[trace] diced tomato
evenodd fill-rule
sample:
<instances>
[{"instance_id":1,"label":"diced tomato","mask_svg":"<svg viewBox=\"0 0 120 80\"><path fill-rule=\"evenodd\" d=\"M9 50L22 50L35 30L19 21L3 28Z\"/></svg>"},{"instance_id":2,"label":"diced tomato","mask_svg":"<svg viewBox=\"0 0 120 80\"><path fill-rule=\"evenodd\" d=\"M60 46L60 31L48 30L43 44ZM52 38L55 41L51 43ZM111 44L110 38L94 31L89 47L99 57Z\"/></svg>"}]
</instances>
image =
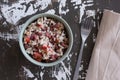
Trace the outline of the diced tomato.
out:
<instances>
[{"instance_id":1,"label":"diced tomato","mask_svg":"<svg viewBox=\"0 0 120 80\"><path fill-rule=\"evenodd\" d=\"M25 38L25 42L29 43L30 41L30 37L25 37L24 40Z\"/></svg>"},{"instance_id":2,"label":"diced tomato","mask_svg":"<svg viewBox=\"0 0 120 80\"><path fill-rule=\"evenodd\" d=\"M42 49L44 50L47 50L47 45L42 45Z\"/></svg>"},{"instance_id":3,"label":"diced tomato","mask_svg":"<svg viewBox=\"0 0 120 80\"><path fill-rule=\"evenodd\" d=\"M42 54L38 52L34 52L33 54L33 58L38 61L40 62L42 59Z\"/></svg>"}]
</instances>

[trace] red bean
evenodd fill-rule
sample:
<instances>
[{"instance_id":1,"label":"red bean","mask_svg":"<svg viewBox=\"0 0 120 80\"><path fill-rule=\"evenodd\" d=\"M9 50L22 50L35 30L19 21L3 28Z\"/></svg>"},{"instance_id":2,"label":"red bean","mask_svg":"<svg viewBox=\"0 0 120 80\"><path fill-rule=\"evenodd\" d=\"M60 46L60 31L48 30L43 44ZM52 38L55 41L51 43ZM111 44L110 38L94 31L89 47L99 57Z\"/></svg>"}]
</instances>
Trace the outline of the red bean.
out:
<instances>
[{"instance_id":1,"label":"red bean","mask_svg":"<svg viewBox=\"0 0 120 80\"><path fill-rule=\"evenodd\" d=\"M31 34L30 38L31 40L35 40L36 39L36 35L35 34Z\"/></svg>"}]
</instances>

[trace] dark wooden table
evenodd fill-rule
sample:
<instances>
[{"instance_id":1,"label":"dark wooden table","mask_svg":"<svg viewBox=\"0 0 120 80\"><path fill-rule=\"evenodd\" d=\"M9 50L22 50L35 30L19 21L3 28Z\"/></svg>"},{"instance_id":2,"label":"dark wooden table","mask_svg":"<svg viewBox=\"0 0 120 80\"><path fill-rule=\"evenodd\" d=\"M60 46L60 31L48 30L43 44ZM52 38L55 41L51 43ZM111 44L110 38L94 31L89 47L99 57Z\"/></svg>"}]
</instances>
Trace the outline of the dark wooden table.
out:
<instances>
[{"instance_id":1,"label":"dark wooden table","mask_svg":"<svg viewBox=\"0 0 120 80\"><path fill-rule=\"evenodd\" d=\"M74 72L75 64L76 64L77 56L79 53L81 43L80 30L80 25L81 21L87 17L88 17L92 16L94 21L94 25L91 33L89 37L86 41L83 54L82 61L80 68L80 74L79 79L81 80L85 80L86 75L91 55L94 45L99 27L98 28L100 22L103 10L104 9L108 9L113 10L120 13L120 9L119 0L1 0L0 3L0 80L72 80L72 76ZM71 28L74 36L74 44L72 49L69 55L64 61L57 65L52 67L45 67L37 66L31 63L27 60L25 58L21 52L19 47L18 38L22 27L27 19L36 14L43 13L47 13L56 14L62 17L67 21Z\"/></svg>"}]
</instances>

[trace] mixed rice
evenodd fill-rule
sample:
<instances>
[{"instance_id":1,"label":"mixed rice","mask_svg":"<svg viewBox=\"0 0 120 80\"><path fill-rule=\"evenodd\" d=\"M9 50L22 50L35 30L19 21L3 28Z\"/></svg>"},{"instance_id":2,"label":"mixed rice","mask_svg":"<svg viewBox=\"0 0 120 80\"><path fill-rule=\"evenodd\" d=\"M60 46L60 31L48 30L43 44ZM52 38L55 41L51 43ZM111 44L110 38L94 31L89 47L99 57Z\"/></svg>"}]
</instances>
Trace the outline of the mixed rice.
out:
<instances>
[{"instance_id":1,"label":"mixed rice","mask_svg":"<svg viewBox=\"0 0 120 80\"><path fill-rule=\"evenodd\" d=\"M47 17L41 17L39 18L35 21L30 24L26 29L24 32L23 40L25 49L26 51L31 57L40 62L52 62L58 59L62 56L64 55L64 53L66 50L68 46L68 37L65 30L64 25L60 22L54 19Z\"/></svg>"}]
</instances>

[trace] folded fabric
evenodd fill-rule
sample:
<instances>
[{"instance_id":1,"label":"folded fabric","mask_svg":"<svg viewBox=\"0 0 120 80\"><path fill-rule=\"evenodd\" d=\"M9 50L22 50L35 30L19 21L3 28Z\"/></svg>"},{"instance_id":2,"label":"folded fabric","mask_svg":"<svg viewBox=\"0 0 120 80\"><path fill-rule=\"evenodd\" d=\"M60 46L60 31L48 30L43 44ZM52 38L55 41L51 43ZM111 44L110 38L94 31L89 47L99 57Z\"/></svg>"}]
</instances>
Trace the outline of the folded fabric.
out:
<instances>
[{"instance_id":1,"label":"folded fabric","mask_svg":"<svg viewBox=\"0 0 120 80\"><path fill-rule=\"evenodd\" d=\"M86 80L120 80L120 14L109 10L104 10L103 15L100 26L96 41L95 46L93 50L92 56L91 59L88 70Z\"/></svg>"}]
</instances>

